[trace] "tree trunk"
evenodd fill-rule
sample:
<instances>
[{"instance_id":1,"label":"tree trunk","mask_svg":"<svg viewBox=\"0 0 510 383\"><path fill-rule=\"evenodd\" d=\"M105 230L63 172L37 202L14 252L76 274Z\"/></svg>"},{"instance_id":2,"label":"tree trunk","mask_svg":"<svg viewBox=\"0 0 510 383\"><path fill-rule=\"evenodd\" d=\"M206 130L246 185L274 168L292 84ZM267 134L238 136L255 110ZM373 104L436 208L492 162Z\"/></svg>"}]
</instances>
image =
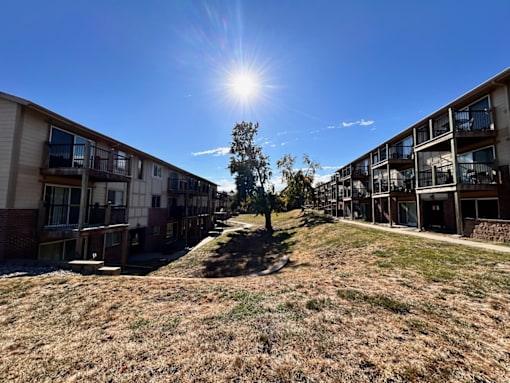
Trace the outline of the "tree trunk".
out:
<instances>
[{"instance_id":1,"label":"tree trunk","mask_svg":"<svg viewBox=\"0 0 510 383\"><path fill-rule=\"evenodd\" d=\"M269 208L265 213L264 211L265 221L265 227L267 231L272 232L273 230L271 220L271 211Z\"/></svg>"}]
</instances>

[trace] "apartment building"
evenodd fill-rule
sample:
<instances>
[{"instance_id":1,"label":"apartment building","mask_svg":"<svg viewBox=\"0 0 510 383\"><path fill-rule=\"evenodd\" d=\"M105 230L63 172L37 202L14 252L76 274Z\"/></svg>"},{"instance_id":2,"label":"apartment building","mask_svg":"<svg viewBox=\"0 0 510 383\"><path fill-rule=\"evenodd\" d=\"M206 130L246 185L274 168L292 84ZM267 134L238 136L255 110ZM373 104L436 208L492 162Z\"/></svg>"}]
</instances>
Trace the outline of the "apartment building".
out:
<instances>
[{"instance_id":1,"label":"apartment building","mask_svg":"<svg viewBox=\"0 0 510 383\"><path fill-rule=\"evenodd\" d=\"M164 251L173 246L185 246L197 242L212 228L218 201L217 185L207 180L74 122L29 101L0 92L0 259L29 259L54 262L94 258L112 264L124 264L129 254L154 251Z\"/></svg>"},{"instance_id":2,"label":"apartment building","mask_svg":"<svg viewBox=\"0 0 510 383\"><path fill-rule=\"evenodd\" d=\"M316 189L316 207L336 216L352 219L362 219L376 223L401 224L423 229L463 234L467 220L510 220L510 72L509 68L431 114L338 170L329 182L319 185Z\"/></svg>"}]
</instances>

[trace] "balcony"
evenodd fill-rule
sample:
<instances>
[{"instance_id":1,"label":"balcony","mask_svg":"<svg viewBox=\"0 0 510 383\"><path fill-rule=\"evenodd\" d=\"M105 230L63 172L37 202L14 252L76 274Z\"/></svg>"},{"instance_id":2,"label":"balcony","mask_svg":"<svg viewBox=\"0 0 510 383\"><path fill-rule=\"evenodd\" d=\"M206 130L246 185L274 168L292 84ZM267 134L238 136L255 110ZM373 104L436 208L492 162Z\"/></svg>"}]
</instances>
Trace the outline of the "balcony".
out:
<instances>
[{"instance_id":1,"label":"balcony","mask_svg":"<svg viewBox=\"0 0 510 383\"><path fill-rule=\"evenodd\" d=\"M352 178L359 179L364 179L368 177L369 175L369 171L368 166L355 166L352 170Z\"/></svg>"},{"instance_id":2,"label":"balcony","mask_svg":"<svg viewBox=\"0 0 510 383\"><path fill-rule=\"evenodd\" d=\"M455 127L456 131L460 132L464 132L483 131L493 130L491 112L488 108L483 110L457 111L454 115L455 123Z\"/></svg>"},{"instance_id":3,"label":"balcony","mask_svg":"<svg viewBox=\"0 0 510 383\"><path fill-rule=\"evenodd\" d=\"M378 180L374 180L373 185L374 194L387 193L388 193L389 189L388 179L380 179Z\"/></svg>"},{"instance_id":4,"label":"balcony","mask_svg":"<svg viewBox=\"0 0 510 383\"><path fill-rule=\"evenodd\" d=\"M352 198L355 199L359 199L370 198L370 191L365 188L353 188L352 191Z\"/></svg>"},{"instance_id":5,"label":"balcony","mask_svg":"<svg viewBox=\"0 0 510 383\"><path fill-rule=\"evenodd\" d=\"M392 178L390 181L391 185L391 189L390 187L391 192L404 193L410 193L414 192L415 187L414 182L414 178Z\"/></svg>"},{"instance_id":6,"label":"balcony","mask_svg":"<svg viewBox=\"0 0 510 383\"><path fill-rule=\"evenodd\" d=\"M390 146L389 149L389 160L411 160L414 158L413 153L413 146Z\"/></svg>"},{"instance_id":7,"label":"balcony","mask_svg":"<svg viewBox=\"0 0 510 383\"><path fill-rule=\"evenodd\" d=\"M44 218L43 230L48 231L62 231L77 230L79 227L79 221L80 207L77 205L63 205L54 204L43 207L42 215ZM96 205L88 205L86 209L86 214L85 221L81 229L88 228L102 228L113 225L127 224L126 214L127 210L127 206L111 205Z\"/></svg>"},{"instance_id":8,"label":"balcony","mask_svg":"<svg viewBox=\"0 0 510 383\"><path fill-rule=\"evenodd\" d=\"M85 172L95 181L100 181L127 182L130 178L130 158L117 152L100 148L94 145L82 144L48 144L47 153L47 159L45 168L41 169L41 173L45 175L54 175L61 176L80 177Z\"/></svg>"},{"instance_id":9,"label":"balcony","mask_svg":"<svg viewBox=\"0 0 510 383\"><path fill-rule=\"evenodd\" d=\"M210 191L210 187L208 184L193 180L187 180L179 178L174 177L170 177L168 180L168 192L172 193L181 194L185 194L208 195Z\"/></svg>"},{"instance_id":10,"label":"balcony","mask_svg":"<svg viewBox=\"0 0 510 383\"><path fill-rule=\"evenodd\" d=\"M437 166L429 169L418 171L418 187L428 187L452 184L454 180L453 179L453 173L452 175L453 168L453 164L445 164L447 165Z\"/></svg>"},{"instance_id":11,"label":"balcony","mask_svg":"<svg viewBox=\"0 0 510 383\"><path fill-rule=\"evenodd\" d=\"M472 163L458 163L458 182L462 184L481 185L494 185L498 183L498 175L497 170L493 163L484 163L474 162Z\"/></svg>"},{"instance_id":12,"label":"balcony","mask_svg":"<svg viewBox=\"0 0 510 383\"><path fill-rule=\"evenodd\" d=\"M449 114L447 113L437 118L432 120L432 123L430 127L428 124L416 129L416 144L419 145L433 140L439 137L443 136L452 131L449 120Z\"/></svg>"}]
</instances>

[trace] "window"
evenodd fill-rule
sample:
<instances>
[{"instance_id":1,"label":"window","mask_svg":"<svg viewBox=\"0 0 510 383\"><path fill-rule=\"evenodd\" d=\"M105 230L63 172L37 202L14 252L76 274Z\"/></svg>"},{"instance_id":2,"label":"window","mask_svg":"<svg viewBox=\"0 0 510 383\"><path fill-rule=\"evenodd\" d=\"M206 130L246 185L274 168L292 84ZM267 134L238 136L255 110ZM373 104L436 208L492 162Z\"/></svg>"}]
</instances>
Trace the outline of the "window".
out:
<instances>
[{"instance_id":1,"label":"window","mask_svg":"<svg viewBox=\"0 0 510 383\"><path fill-rule=\"evenodd\" d=\"M143 161L142 159L138 159L137 166L137 175L138 179L143 179Z\"/></svg>"},{"instance_id":2,"label":"window","mask_svg":"<svg viewBox=\"0 0 510 383\"><path fill-rule=\"evenodd\" d=\"M173 239L177 238L177 223L167 223L166 230L166 238L173 238Z\"/></svg>"},{"instance_id":3,"label":"window","mask_svg":"<svg viewBox=\"0 0 510 383\"><path fill-rule=\"evenodd\" d=\"M44 199L46 210L46 215L45 219L46 225L74 225L78 224L80 208L81 194L81 189L72 187L63 187L46 185Z\"/></svg>"},{"instance_id":4,"label":"window","mask_svg":"<svg viewBox=\"0 0 510 383\"><path fill-rule=\"evenodd\" d=\"M399 223L405 225L413 226L417 226L417 215L416 202L399 202Z\"/></svg>"},{"instance_id":5,"label":"window","mask_svg":"<svg viewBox=\"0 0 510 383\"><path fill-rule=\"evenodd\" d=\"M122 206L123 204L123 191L109 190L108 191L108 203L114 205L118 206Z\"/></svg>"},{"instance_id":6,"label":"window","mask_svg":"<svg viewBox=\"0 0 510 383\"><path fill-rule=\"evenodd\" d=\"M162 167L158 165L154 164L153 167L153 177L160 178L162 177Z\"/></svg>"},{"instance_id":7,"label":"window","mask_svg":"<svg viewBox=\"0 0 510 383\"><path fill-rule=\"evenodd\" d=\"M39 247L39 260L50 261L65 261L74 259L75 257L76 240L67 240L69 241L64 241L48 243L41 244Z\"/></svg>"},{"instance_id":8,"label":"window","mask_svg":"<svg viewBox=\"0 0 510 383\"><path fill-rule=\"evenodd\" d=\"M468 200L461 200L462 218L474 218L499 219L499 205L497 199L472 199Z\"/></svg>"},{"instance_id":9,"label":"window","mask_svg":"<svg viewBox=\"0 0 510 383\"><path fill-rule=\"evenodd\" d=\"M52 125L50 136L50 151L49 166L50 168L59 167L83 167L84 163L85 147L86 139L70 133L56 127ZM93 154L92 147L94 143L90 141L91 147L90 159L92 160Z\"/></svg>"},{"instance_id":10,"label":"window","mask_svg":"<svg viewBox=\"0 0 510 383\"><path fill-rule=\"evenodd\" d=\"M119 232L112 232L114 233L110 233L106 234L106 247L112 247L117 246L121 244L121 233Z\"/></svg>"},{"instance_id":11,"label":"window","mask_svg":"<svg viewBox=\"0 0 510 383\"><path fill-rule=\"evenodd\" d=\"M160 208L161 206L161 196L159 195L152 195L152 202L151 204L152 208Z\"/></svg>"},{"instance_id":12,"label":"window","mask_svg":"<svg viewBox=\"0 0 510 383\"><path fill-rule=\"evenodd\" d=\"M126 153L121 151L117 151L117 153L115 153L115 160L114 162L117 169L125 170L126 168Z\"/></svg>"},{"instance_id":13,"label":"window","mask_svg":"<svg viewBox=\"0 0 510 383\"><path fill-rule=\"evenodd\" d=\"M159 236L160 234L160 226L158 225L154 225L152 228L152 235L155 236Z\"/></svg>"}]
</instances>

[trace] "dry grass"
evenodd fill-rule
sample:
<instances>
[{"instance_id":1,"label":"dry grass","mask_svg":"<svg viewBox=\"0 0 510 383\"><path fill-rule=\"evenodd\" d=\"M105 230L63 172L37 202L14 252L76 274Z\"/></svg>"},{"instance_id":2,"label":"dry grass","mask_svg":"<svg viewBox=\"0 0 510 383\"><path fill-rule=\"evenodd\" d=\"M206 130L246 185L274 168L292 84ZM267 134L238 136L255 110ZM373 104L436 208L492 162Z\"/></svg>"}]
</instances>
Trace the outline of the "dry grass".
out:
<instances>
[{"instance_id":1,"label":"dry grass","mask_svg":"<svg viewBox=\"0 0 510 383\"><path fill-rule=\"evenodd\" d=\"M109 382L343 382L510 382L510 265L509 255L434 242L330 221L324 216L292 212L275 216L275 233L271 237L259 231L226 234L155 273L154 277L31 277L0 280L0 381L27 382L65 382L86 381ZM291 263L277 274L261 278L248 277L218 278L218 275L248 274L279 260L283 254L290 255ZM241 217L259 224L261 218Z\"/></svg>"}]
</instances>

